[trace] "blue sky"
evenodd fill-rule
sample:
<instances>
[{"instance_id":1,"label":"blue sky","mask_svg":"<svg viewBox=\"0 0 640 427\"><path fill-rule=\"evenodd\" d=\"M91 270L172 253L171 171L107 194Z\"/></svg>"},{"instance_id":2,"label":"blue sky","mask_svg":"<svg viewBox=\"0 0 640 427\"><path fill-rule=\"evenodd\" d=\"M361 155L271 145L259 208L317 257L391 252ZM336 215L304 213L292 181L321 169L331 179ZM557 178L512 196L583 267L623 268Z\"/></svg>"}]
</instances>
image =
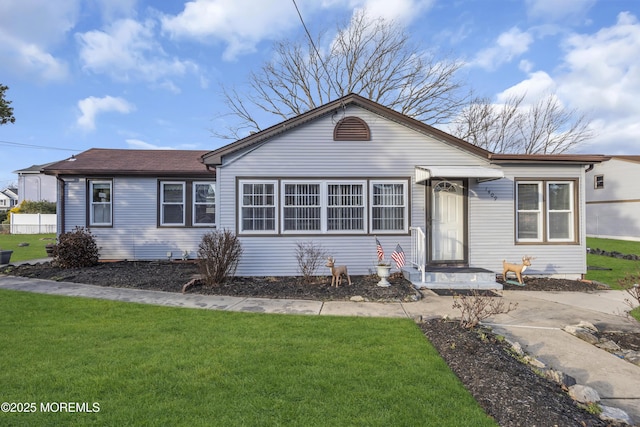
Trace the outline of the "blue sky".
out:
<instances>
[{"instance_id":1,"label":"blue sky","mask_svg":"<svg viewBox=\"0 0 640 427\"><path fill-rule=\"evenodd\" d=\"M160 0L2 0L0 7L0 83L10 87L5 97L11 101L17 123L0 126L0 189L17 180L14 170L61 159L93 147L132 148L214 149L228 142L213 137L211 130L223 124L218 116L225 112L219 85L242 85L251 70L256 70L269 56L272 41L299 37L303 31L292 0ZM369 16L391 18L404 25L418 45L465 60L461 74L477 94L488 97L498 104L511 94L526 94L526 99L534 103L540 96L553 92L567 109L577 109L589 116L596 138L576 150L583 153L640 154L640 1L634 0L296 0L312 35L322 28L334 29L336 22L347 19L357 10L365 7Z\"/></svg>"}]
</instances>

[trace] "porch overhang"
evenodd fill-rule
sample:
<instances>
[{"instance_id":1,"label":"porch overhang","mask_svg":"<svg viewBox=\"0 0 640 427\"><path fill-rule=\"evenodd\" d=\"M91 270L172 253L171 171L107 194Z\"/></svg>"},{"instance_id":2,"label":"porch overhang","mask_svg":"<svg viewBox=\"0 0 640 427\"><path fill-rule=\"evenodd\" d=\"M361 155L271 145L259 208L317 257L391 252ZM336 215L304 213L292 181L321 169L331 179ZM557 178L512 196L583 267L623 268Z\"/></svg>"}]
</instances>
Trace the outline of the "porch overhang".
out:
<instances>
[{"instance_id":1,"label":"porch overhang","mask_svg":"<svg viewBox=\"0 0 640 427\"><path fill-rule=\"evenodd\" d=\"M416 183L422 183L432 178L474 178L479 182L489 181L504 178L504 172L500 169L496 169L488 167L478 166L416 166L415 169Z\"/></svg>"}]
</instances>

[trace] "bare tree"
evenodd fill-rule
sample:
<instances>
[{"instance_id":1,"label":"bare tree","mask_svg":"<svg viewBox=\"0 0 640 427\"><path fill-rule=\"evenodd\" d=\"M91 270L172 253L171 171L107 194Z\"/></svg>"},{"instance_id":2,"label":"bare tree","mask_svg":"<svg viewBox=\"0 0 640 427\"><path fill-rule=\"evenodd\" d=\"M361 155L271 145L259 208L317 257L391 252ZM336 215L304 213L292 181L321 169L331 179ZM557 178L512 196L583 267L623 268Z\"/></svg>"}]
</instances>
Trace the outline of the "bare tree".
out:
<instances>
[{"instance_id":1,"label":"bare tree","mask_svg":"<svg viewBox=\"0 0 640 427\"><path fill-rule=\"evenodd\" d=\"M557 154L565 152L594 136L586 116L575 110L565 110L556 97L550 94L542 98L534 105L524 106L525 95L511 96L501 105L492 104L488 99L478 99L468 105L452 123L451 132L458 137L487 150L498 153L545 154Z\"/></svg>"},{"instance_id":2,"label":"bare tree","mask_svg":"<svg viewBox=\"0 0 640 427\"><path fill-rule=\"evenodd\" d=\"M462 91L464 85L457 78L457 72L463 65L461 61L445 58L437 58L433 53L420 50L410 44L410 37L399 25L380 19L372 20L362 11L354 15L350 22L339 27L335 36L327 42L326 31L321 32L313 41L307 37L301 41L280 41L275 43L273 59L263 64L258 71L249 73L247 91L222 86L222 92L228 111L226 115L238 120L223 131L213 131L216 136L231 139L236 139L261 128L256 113L265 112L284 120L296 116L349 93L356 93L418 120L435 125L449 121L468 101L468 95Z\"/></svg>"}]
</instances>

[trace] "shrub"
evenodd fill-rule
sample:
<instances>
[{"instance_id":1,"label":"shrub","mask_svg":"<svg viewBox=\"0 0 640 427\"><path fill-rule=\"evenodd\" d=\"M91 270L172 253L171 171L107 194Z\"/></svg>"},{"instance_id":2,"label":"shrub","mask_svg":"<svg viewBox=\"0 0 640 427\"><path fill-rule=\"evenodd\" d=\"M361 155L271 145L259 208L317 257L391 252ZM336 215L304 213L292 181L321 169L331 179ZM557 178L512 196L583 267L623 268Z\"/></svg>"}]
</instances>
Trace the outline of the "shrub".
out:
<instances>
[{"instance_id":1,"label":"shrub","mask_svg":"<svg viewBox=\"0 0 640 427\"><path fill-rule=\"evenodd\" d=\"M298 272L302 275L304 283L310 283L318 268L323 265L324 260L327 258L327 253L321 245L317 245L313 242L298 242L296 245L296 257L298 265Z\"/></svg>"},{"instance_id":2,"label":"shrub","mask_svg":"<svg viewBox=\"0 0 640 427\"><path fill-rule=\"evenodd\" d=\"M640 305L640 272L634 274L630 273L625 274L623 278L618 280L619 285L637 302L634 305L633 301L628 298L625 299L626 303L633 309L635 305Z\"/></svg>"},{"instance_id":3,"label":"shrub","mask_svg":"<svg viewBox=\"0 0 640 427\"><path fill-rule=\"evenodd\" d=\"M56 214L56 202L40 201L36 201L24 200L21 204L11 209L11 212L15 213L30 214L40 213L43 214Z\"/></svg>"},{"instance_id":4,"label":"shrub","mask_svg":"<svg viewBox=\"0 0 640 427\"><path fill-rule=\"evenodd\" d=\"M92 266L97 264L99 259L99 249L94 237L89 230L82 227L76 227L73 231L69 232L63 233L58 237L58 242L53 249L53 262L58 266L62 268L75 268Z\"/></svg>"},{"instance_id":5,"label":"shrub","mask_svg":"<svg viewBox=\"0 0 640 427\"><path fill-rule=\"evenodd\" d=\"M460 323L463 328L468 329L474 329L482 320L498 314L507 313L516 309L519 303L509 303L507 306L502 299L490 296L484 296L476 290L472 290L470 295L455 295L454 302L452 307L460 310L461 314Z\"/></svg>"},{"instance_id":6,"label":"shrub","mask_svg":"<svg viewBox=\"0 0 640 427\"><path fill-rule=\"evenodd\" d=\"M237 236L232 232L228 230L221 231L216 230L203 235L198 252L198 265L202 278L207 285L212 286L222 284L226 279L235 275L238 263L242 254L242 249L241 244Z\"/></svg>"}]
</instances>

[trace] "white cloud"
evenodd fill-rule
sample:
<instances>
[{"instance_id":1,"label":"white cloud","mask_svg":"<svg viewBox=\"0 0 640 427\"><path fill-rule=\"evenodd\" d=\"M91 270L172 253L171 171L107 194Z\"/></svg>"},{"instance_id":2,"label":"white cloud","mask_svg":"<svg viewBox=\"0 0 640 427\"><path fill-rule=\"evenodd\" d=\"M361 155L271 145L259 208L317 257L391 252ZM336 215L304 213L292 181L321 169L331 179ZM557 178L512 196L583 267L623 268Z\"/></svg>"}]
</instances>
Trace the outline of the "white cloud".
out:
<instances>
[{"instance_id":1,"label":"white cloud","mask_svg":"<svg viewBox=\"0 0 640 427\"><path fill-rule=\"evenodd\" d=\"M626 147L626 153L638 153L637 145L640 135L637 119L640 115L640 55L640 24L635 16L627 12L619 13L616 25L601 29L593 34L575 34L566 39L564 46L566 53L561 69L562 74L557 77L559 96L572 106L598 118L593 124L598 130L601 149L595 147L597 151L609 153L614 150L619 154L620 147Z\"/></svg>"},{"instance_id":2,"label":"white cloud","mask_svg":"<svg viewBox=\"0 0 640 427\"><path fill-rule=\"evenodd\" d=\"M523 32L518 27L514 27L509 30L499 35L495 42L494 46L480 51L472 61L470 65L476 66L490 70L494 70L504 63L510 62L515 58L528 51L529 47L533 41L532 35L527 32Z\"/></svg>"},{"instance_id":3,"label":"white cloud","mask_svg":"<svg viewBox=\"0 0 640 427\"><path fill-rule=\"evenodd\" d=\"M174 147L162 146L154 145L138 139L131 138L125 140L129 147L129 148L136 149L160 150L171 150L175 149Z\"/></svg>"},{"instance_id":4,"label":"white cloud","mask_svg":"<svg viewBox=\"0 0 640 427\"><path fill-rule=\"evenodd\" d=\"M64 79L68 73L66 62L50 53L51 47L55 46L64 41L67 34L73 27L77 21L80 7L80 0L62 0L54 2L47 0L3 0L0 4L0 61L3 71L23 77L33 77L37 80L44 81L58 81Z\"/></svg>"},{"instance_id":5,"label":"white cloud","mask_svg":"<svg viewBox=\"0 0 640 427\"><path fill-rule=\"evenodd\" d=\"M583 19L586 13L596 2L596 0L564 0L560 1L556 0L526 0L527 12L529 16L549 22L555 22L562 21L565 25L569 22L576 22Z\"/></svg>"},{"instance_id":6,"label":"white cloud","mask_svg":"<svg viewBox=\"0 0 640 427\"><path fill-rule=\"evenodd\" d=\"M528 79L522 81L517 84L510 87L496 96L499 103L502 103L511 97L518 97L524 95L523 106L534 104L544 97L556 91L556 83L550 75L543 71L537 71L530 74Z\"/></svg>"},{"instance_id":7,"label":"white cloud","mask_svg":"<svg viewBox=\"0 0 640 427\"><path fill-rule=\"evenodd\" d=\"M103 73L118 81L144 81L157 83L175 92L178 88L168 78L174 76L181 76L189 72L197 73L198 67L195 63L168 57L155 37L153 21L148 20L143 23L130 19L123 19L115 22L104 31L97 30L75 35L80 45L80 57L84 69L96 73Z\"/></svg>"},{"instance_id":8,"label":"white cloud","mask_svg":"<svg viewBox=\"0 0 640 427\"><path fill-rule=\"evenodd\" d=\"M91 96L81 100L77 104L81 114L77 121L77 125L84 130L94 130L96 117L99 114L110 112L116 112L126 114L135 110L135 106L131 104L124 99L119 97L106 96L101 98Z\"/></svg>"},{"instance_id":9,"label":"white cloud","mask_svg":"<svg viewBox=\"0 0 640 427\"><path fill-rule=\"evenodd\" d=\"M349 3L351 8L366 9L368 16L374 18L382 18L395 21L401 24L408 24L417 18L423 12L432 6L435 0L397 0L393 1L385 0L353 0Z\"/></svg>"}]
</instances>

